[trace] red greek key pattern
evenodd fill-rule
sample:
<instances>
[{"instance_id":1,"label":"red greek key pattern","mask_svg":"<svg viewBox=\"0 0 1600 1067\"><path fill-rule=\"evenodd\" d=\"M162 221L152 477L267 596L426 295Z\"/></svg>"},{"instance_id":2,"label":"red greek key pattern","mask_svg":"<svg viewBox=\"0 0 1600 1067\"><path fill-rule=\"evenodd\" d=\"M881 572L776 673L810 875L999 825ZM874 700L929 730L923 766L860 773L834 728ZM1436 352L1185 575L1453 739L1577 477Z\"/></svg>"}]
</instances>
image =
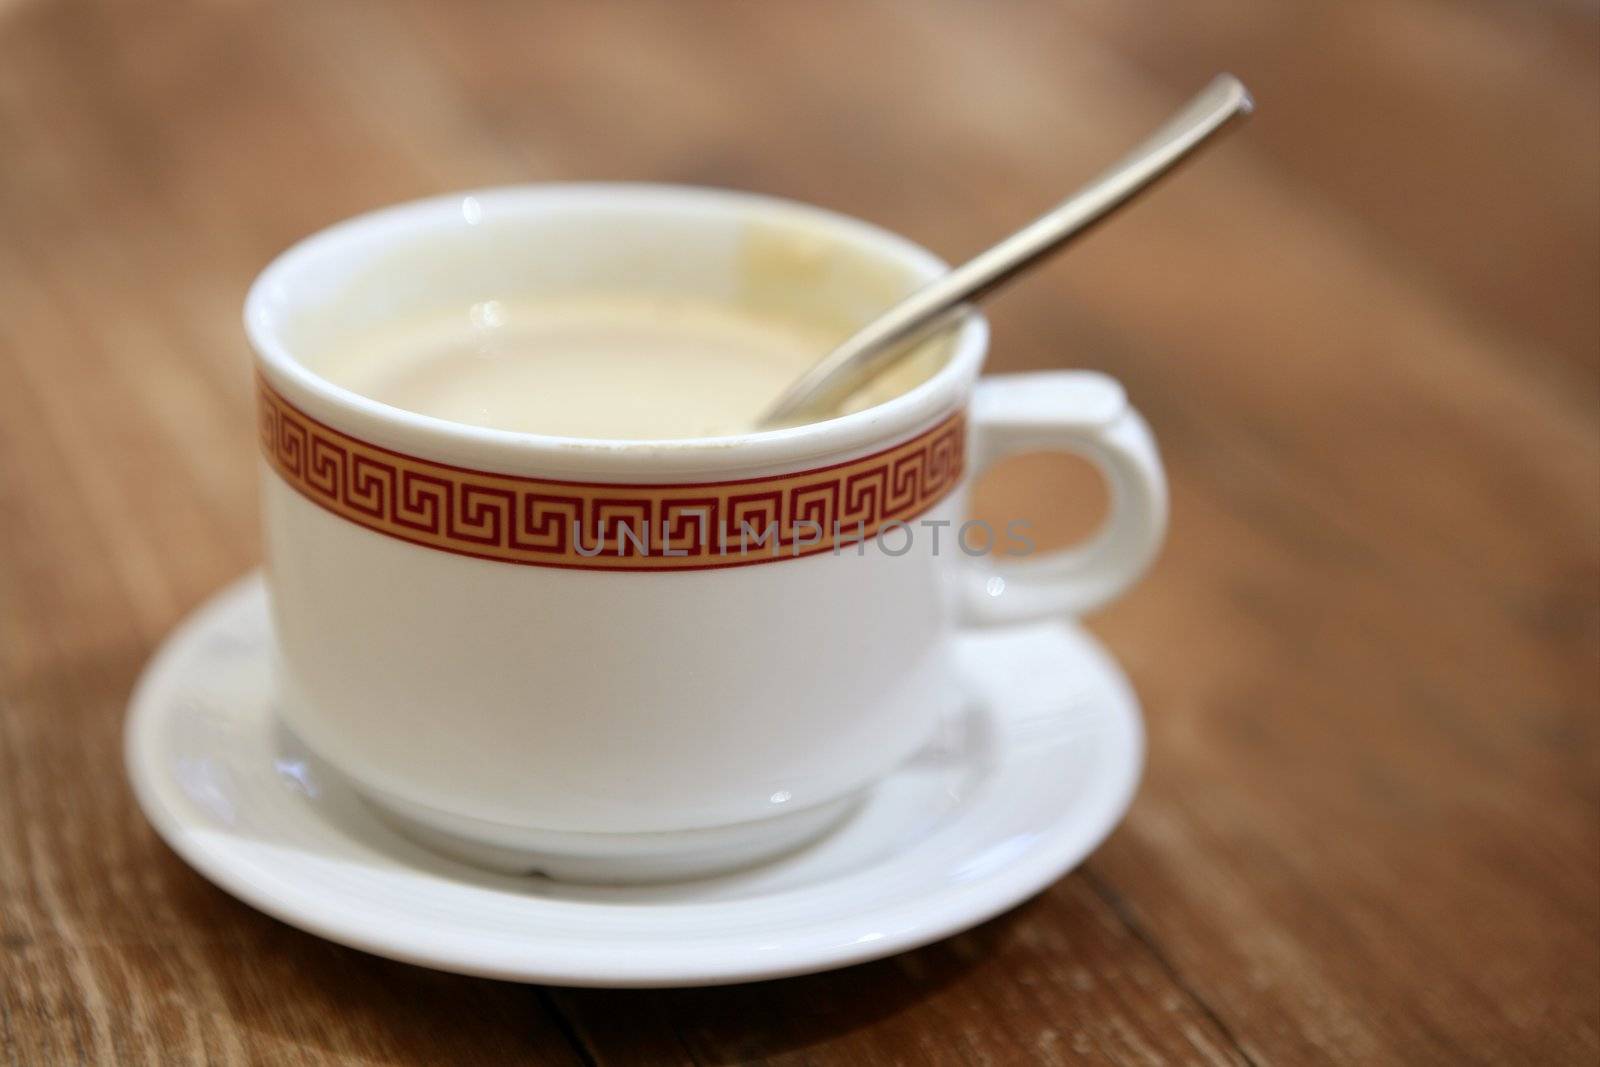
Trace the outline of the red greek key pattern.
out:
<instances>
[{"instance_id":1,"label":"red greek key pattern","mask_svg":"<svg viewBox=\"0 0 1600 1067\"><path fill-rule=\"evenodd\" d=\"M258 380L259 432L266 461L289 486L320 507L368 529L421 546L507 563L597 570L658 571L740 566L802 558L870 539L888 524L913 520L951 492L964 474L964 417L958 412L919 436L874 455L823 468L763 478L700 484L644 485L539 480L463 469L392 451L353 438L302 413L262 380Z\"/></svg>"}]
</instances>

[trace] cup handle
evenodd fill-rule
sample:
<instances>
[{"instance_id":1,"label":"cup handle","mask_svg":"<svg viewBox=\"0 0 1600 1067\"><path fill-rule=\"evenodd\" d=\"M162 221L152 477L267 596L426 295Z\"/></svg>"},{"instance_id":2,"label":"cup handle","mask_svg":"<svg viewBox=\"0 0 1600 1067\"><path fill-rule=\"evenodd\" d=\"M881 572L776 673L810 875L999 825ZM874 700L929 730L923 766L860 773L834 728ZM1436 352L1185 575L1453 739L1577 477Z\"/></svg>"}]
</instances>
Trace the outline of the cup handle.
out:
<instances>
[{"instance_id":1,"label":"cup handle","mask_svg":"<svg viewBox=\"0 0 1600 1067\"><path fill-rule=\"evenodd\" d=\"M1166 480L1152 434L1118 382L1097 372L1069 371L986 377L978 382L972 401L973 473L976 478L1004 456L1037 451L1065 451L1081 455L1098 465L1110 488L1110 511L1098 532L1079 545L1026 559L1007 529L996 530L990 552L969 562L961 576L965 623L977 626L1010 624L1093 610L1118 596L1140 576L1155 557L1164 536L1168 508Z\"/></svg>"}]
</instances>

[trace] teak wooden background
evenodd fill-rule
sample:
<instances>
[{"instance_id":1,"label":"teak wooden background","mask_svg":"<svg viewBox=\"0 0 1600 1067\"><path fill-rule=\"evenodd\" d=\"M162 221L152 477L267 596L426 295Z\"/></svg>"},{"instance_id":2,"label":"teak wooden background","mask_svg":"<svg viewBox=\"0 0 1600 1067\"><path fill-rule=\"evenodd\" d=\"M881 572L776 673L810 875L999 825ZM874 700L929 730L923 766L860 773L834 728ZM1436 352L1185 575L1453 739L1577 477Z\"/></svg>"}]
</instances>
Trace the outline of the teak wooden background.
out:
<instances>
[{"instance_id":1,"label":"teak wooden background","mask_svg":"<svg viewBox=\"0 0 1600 1067\"><path fill-rule=\"evenodd\" d=\"M1600 1040L1600 22L1593 2L1467 0L974 2L613 4L124 3L0 0L0 1058L23 1064L236 1062L1337 1063L1596 1062ZM1162 438L1174 490L1170 547L1142 587L1092 621L1141 689L1152 736L1147 778L1127 823L1076 874L970 935L840 973L720 990L611 993L541 989L435 974L339 948L268 919L213 888L161 845L135 808L120 763L122 705L143 661L178 618L259 559L248 373L238 305L253 273L293 238L375 205L463 187L548 179L643 179L747 187L817 202L877 221L958 258L1055 201L1221 68L1244 76L1263 104L1255 122L1163 191L992 306L995 370L1095 366L1122 377ZM984 488L985 511L1027 508L1047 474L1094 486L1060 464L1019 463ZM1064 534L1092 518L1086 506L1048 504L1038 521Z\"/></svg>"}]
</instances>

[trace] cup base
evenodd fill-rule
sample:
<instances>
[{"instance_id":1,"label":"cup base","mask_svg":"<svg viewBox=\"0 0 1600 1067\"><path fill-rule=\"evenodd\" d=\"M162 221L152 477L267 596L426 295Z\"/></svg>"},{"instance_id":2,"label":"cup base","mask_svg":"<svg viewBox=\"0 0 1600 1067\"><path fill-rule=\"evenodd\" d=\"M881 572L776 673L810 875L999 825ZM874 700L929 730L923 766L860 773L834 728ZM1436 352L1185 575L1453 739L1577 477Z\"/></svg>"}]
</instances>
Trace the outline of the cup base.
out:
<instances>
[{"instance_id":1,"label":"cup base","mask_svg":"<svg viewBox=\"0 0 1600 1067\"><path fill-rule=\"evenodd\" d=\"M705 878L761 863L809 844L843 821L857 808L864 794L857 793L807 809L757 821L695 830L631 834L581 833L525 829L456 816L356 786L365 801L393 828L414 842L451 859L501 873L547 877L558 881L615 885L646 884Z\"/></svg>"}]
</instances>

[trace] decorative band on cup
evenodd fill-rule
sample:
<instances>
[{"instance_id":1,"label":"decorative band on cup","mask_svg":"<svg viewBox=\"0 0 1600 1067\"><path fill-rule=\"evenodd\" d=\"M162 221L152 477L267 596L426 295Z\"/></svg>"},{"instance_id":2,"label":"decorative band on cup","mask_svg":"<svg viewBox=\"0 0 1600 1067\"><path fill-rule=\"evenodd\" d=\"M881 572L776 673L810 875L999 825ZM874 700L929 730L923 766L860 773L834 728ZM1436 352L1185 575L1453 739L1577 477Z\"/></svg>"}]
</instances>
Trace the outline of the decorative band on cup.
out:
<instances>
[{"instance_id":1,"label":"decorative band on cup","mask_svg":"<svg viewBox=\"0 0 1600 1067\"><path fill-rule=\"evenodd\" d=\"M835 552L873 537L888 524L912 521L948 495L962 480L965 458L965 419L959 411L916 437L872 455L821 468L752 479L686 484L620 484L545 480L470 470L386 449L352 437L309 417L258 377L259 430L264 455L274 472L299 494L333 514L375 532L428 548L512 564L609 571L672 571L755 565Z\"/></svg>"}]
</instances>

